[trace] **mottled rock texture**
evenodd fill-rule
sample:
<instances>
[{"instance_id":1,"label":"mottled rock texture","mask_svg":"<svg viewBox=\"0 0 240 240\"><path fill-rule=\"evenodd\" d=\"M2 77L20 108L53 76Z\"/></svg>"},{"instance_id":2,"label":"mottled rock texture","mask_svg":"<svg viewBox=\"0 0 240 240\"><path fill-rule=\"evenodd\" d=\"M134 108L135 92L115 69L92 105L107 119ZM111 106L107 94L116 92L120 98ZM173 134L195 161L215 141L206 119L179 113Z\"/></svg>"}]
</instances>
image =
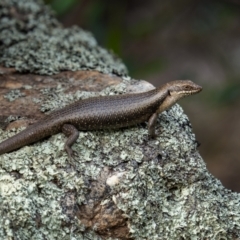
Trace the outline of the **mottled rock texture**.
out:
<instances>
[{"instance_id":1,"label":"mottled rock texture","mask_svg":"<svg viewBox=\"0 0 240 240\"><path fill-rule=\"evenodd\" d=\"M197 149L197 143L190 123L180 106L176 104L170 109L159 116L157 123L157 139L149 139L146 123L126 129L104 131L82 132L73 147L78 154L73 165L63 148L66 138L60 133L49 138L0 157L0 239L57 239L140 239L237 239L240 235L240 195L224 188L221 183L209 173ZM93 36L89 33L77 27L65 29L56 21L52 13L41 1L31 0L0 0L0 103L0 141L17 133L33 121L37 121L47 113L77 100L97 95L121 94L131 91L149 90L149 85L142 81L138 82L128 77L125 66L109 52L98 46Z\"/></svg>"}]
</instances>

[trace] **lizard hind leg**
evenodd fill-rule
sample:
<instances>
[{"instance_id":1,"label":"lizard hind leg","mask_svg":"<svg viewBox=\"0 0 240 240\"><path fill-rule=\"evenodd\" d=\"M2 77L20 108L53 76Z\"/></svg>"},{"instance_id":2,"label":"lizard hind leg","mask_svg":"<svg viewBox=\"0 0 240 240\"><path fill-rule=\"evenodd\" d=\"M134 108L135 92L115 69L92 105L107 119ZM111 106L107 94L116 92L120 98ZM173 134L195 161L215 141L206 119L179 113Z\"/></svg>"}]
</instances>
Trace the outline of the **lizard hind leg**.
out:
<instances>
[{"instance_id":1,"label":"lizard hind leg","mask_svg":"<svg viewBox=\"0 0 240 240\"><path fill-rule=\"evenodd\" d=\"M65 143L64 148L66 151L69 157L69 158L74 159L75 152L73 151L71 147L75 142L77 139L79 135L79 133L78 131L73 125L69 124L64 124L62 127L62 131L64 134L64 135L68 137L67 141Z\"/></svg>"}]
</instances>

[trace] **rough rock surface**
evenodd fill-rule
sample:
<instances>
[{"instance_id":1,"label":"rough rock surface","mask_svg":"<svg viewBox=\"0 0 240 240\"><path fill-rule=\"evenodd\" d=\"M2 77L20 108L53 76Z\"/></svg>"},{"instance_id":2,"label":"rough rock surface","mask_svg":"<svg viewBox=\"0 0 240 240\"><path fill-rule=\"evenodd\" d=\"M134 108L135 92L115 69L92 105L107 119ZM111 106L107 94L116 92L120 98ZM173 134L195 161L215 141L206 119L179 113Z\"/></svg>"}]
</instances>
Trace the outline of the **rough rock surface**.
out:
<instances>
[{"instance_id":1,"label":"rough rock surface","mask_svg":"<svg viewBox=\"0 0 240 240\"><path fill-rule=\"evenodd\" d=\"M22 72L30 72L49 75L62 71L69 70L73 71L94 69L103 73L113 73L119 75L126 75L127 71L125 65L118 58L108 51L98 45L92 34L76 26L65 30L55 18L51 10L43 4L41 0L0 0L0 51L1 55L0 62L9 67L13 67Z\"/></svg>"},{"instance_id":2,"label":"rough rock surface","mask_svg":"<svg viewBox=\"0 0 240 240\"><path fill-rule=\"evenodd\" d=\"M63 148L65 137L60 133L49 138L0 157L0 239L100 239L237 239L240 235L240 195L224 188L207 170L204 162L197 150L197 143L189 121L178 103L159 116L157 123L157 138L153 140L148 139L146 123L134 127L111 131L81 132L77 141L72 148L79 153L73 167ZM122 63L97 45L93 37L79 28L62 29L53 17L51 13L40 1L20 0L0 0L1 53L0 60L2 65L0 72L0 127L0 141L19 132L26 126L51 111L64 106L76 100L97 95L121 94L126 92L147 90L151 87L144 81L138 82L126 76L126 69ZM62 70L77 70L73 73L72 71L57 73ZM83 49L75 54L76 49ZM63 35L67 39L64 44ZM42 76L36 73L49 75ZM71 48L69 41L73 43ZM101 58L98 53L102 52Z\"/></svg>"}]
</instances>

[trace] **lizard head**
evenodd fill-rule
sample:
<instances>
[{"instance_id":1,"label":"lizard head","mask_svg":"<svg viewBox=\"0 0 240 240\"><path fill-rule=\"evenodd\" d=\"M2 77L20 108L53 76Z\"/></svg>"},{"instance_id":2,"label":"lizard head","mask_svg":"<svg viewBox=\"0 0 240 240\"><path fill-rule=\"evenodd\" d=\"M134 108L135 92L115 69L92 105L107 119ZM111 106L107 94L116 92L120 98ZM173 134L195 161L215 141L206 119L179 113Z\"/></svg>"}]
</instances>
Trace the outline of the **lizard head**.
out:
<instances>
[{"instance_id":1,"label":"lizard head","mask_svg":"<svg viewBox=\"0 0 240 240\"><path fill-rule=\"evenodd\" d=\"M177 80L175 81L174 81L167 83L168 87L168 91L169 95L173 97L177 100L186 96L187 96L198 93L199 92L202 90L202 87L189 80Z\"/></svg>"},{"instance_id":2,"label":"lizard head","mask_svg":"<svg viewBox=\"0 0 240 240\"><path fill-rule=\"evenodd\" d=\"M165 95L166 93L166 96L159 107L157 111L159 113L167 109L177 102L180 99L187 96L198 93L199 92L202 90L202 87L196 84L189 80L175 80L177 81L172 81L168 83L167 83L160 88L160 92L164 89L166 90Z\"/></svg>"}]
</instances>

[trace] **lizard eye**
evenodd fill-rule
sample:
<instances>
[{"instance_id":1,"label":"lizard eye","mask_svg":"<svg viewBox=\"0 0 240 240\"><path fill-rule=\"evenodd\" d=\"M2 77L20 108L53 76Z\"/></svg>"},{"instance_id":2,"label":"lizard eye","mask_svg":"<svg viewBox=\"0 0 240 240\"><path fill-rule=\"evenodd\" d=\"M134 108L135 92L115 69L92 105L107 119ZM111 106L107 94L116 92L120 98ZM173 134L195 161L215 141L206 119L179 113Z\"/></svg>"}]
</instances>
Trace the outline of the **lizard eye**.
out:
<instances>
[{"instance_id":1,"label":"lizard eye","mask_svg":"<svg viewBox=\"0 0 240 240\"><path fill-rule=\"evenodd\" d=\"M185 90L190 90L191 89L190 86L185 86L185 88L184 86Z\"/></svg>"}]
</instances>

